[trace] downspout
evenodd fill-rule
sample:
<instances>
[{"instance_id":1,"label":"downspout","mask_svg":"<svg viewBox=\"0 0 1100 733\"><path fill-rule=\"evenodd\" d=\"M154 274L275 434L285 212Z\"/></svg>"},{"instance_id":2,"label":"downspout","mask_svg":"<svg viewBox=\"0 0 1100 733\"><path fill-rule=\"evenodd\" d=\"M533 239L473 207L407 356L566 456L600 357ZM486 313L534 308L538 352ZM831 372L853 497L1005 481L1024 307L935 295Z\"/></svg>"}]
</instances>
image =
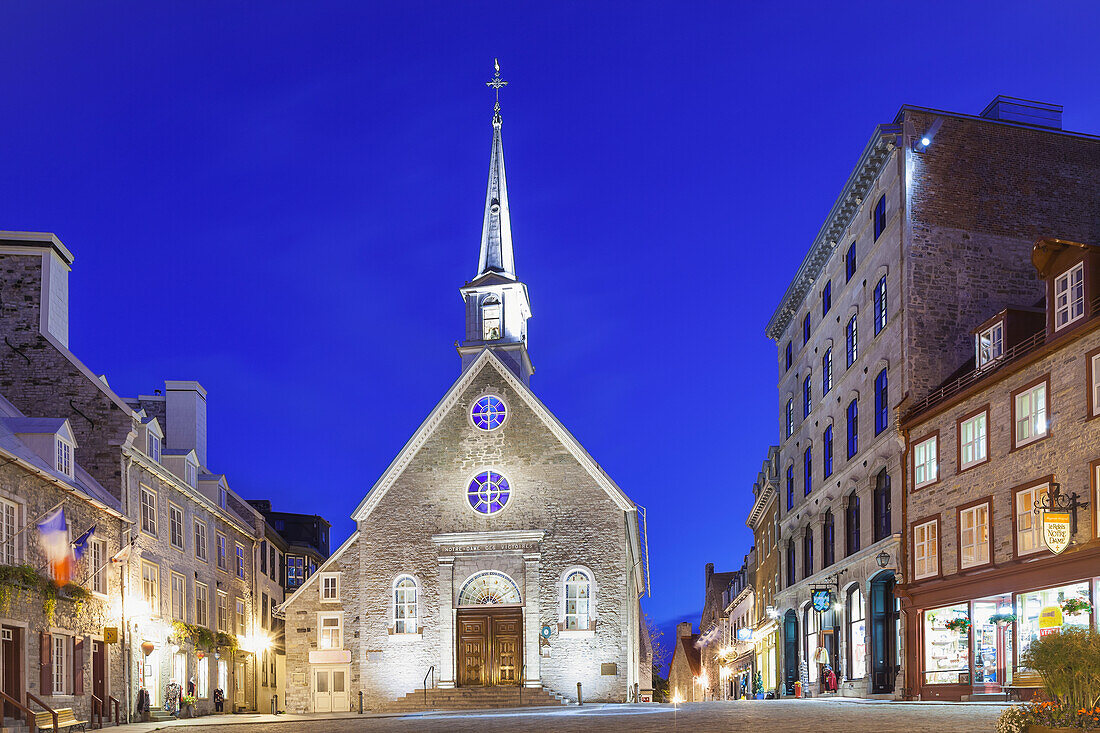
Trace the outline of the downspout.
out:
<instances>
[{"instance_id":1,"label":"downspout","mask_svg":"<svg viewBox=\"0 0 1100 733\"><path fill-rule=\"evenodd\" d=\"M902 530L898 553L898 571L905 581L895 585L895 592L901 601L905 646L903 659L905 684L903 692L906 699L916 699L913 684L915 671L912 663L919 664L919 654L910 653L916 649L916 620L908 618L912 615L912 599L908 589L908 508L907 504L908 494L908 471L911 448L909 429L898 427L904 443L901 477L902 503Z\"/></svg>"},{"instance_id":2,"label":"downspout","mask_svg":"<svg viewBox=\"0 0 1100 733\"><path fill-rule=\"evenodd\" d=\"M132 642L129 632L126 614L126 600L127 578L129 567L129 557L120 566L120 618L122 630L121 636L123 660L125 667L126 700L125 704L126 718L129 722L132 717L133 685ZM123 512L126 517L130 517L130 473L133 461L132 456L127 453L125 466L123 472L123 495L122 500ZM128 543L124 528L120 533L120 552Z\"/></svg>"}]
</instances>

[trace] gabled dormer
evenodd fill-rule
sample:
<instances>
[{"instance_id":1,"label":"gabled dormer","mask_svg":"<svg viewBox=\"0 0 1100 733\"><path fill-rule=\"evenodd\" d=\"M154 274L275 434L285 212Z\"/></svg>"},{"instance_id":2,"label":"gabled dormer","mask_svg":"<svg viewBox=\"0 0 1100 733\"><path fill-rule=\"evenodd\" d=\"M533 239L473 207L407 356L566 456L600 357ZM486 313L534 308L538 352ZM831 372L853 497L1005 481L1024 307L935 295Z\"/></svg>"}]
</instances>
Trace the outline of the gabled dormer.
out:
<instances>
[{"instance_id":1,"label":"gabled dormer","mask_svg":"<svg viewBox=\"0 0 1100 733\"><path fill-rule=\"evenodd\" d=\"M1007 308L990 318L973 331L975 350L975 366L979 369L990 369L995 367L1019 346L1042 336L1045 320L1045 310L1039 306L1034 308Z\"/></svg>"},{"instance_id":2,"label":"gabled dormer","mask_svg":"<svg viewBox=\"0 0 1100 733\"><path fill-rule=\"evenodd\" d=\"M1033 248L1032 261L1040 277L1046 281L1046 329L1048 338L1065 333L1097 315L1100 310L1100 247L1053 238L1045 238L1037 241Z\"/></svg>"},{"instance_id":3,"label":"gabled dormer","mask_svg":"<svg viewBox=\"0 0 1100 733\"><path fill-rule=\"evenodd\" d=\"M161 463L164 440L164 433L158 419L154 417L141 418L137 445L147 457L157 463Z\"/></svg>"},{"instance_id":4,"label":"gabled dormer","mask_svg":"<svg viewBox=\"0 0 1100 733\"><path fill-rule=\"evenodd\" d=\"M67 419L55 418L10 418L3 418L5 424L17 438L48 464L55 471L69 478L74 478L75 462L75 453L77 445L73 431Z\"/></svg>"},{"instance_id":5,"label":"gabled dormer","mask_svg":"<svg viewBox=\"0 0 1100 733\"><path fill-rule=\"evenodd\" d=\"M162 464L191 488L198 488L199 463L195 449L182 449L164 448L162 452Z\"/></svg>"}]
</instances>

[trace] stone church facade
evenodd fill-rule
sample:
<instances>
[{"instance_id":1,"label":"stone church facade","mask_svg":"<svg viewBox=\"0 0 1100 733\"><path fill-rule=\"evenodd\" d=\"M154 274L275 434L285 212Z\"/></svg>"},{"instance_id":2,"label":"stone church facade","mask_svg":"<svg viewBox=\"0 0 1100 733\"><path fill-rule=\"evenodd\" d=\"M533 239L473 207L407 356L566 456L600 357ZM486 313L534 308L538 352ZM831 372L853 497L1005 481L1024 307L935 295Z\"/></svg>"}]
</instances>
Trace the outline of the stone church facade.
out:
<instances>
[{"instance_id":1,"label":"stone church facade","mask_svg":"<svg viewBox=\"0 0 1100 733\"><path fill-rule=\"evenodd\" d=\"M353 512L358 529L284 605L287 641L287 710L297 712L345 709L357 704L360 690L366 707L379 708L428 683L439 687L538 686L573 700L580 684L584 700L625 701L650 692L651 662L639 600L645 589L645 566L637 508L530 389L531 362L527 354L526 322L531 313L525 285L515 277L498 105L493 118L493 143L478 274L460 290L466 305L466 339L459 345L462 373Z\"/></svg>"}]
</instances>

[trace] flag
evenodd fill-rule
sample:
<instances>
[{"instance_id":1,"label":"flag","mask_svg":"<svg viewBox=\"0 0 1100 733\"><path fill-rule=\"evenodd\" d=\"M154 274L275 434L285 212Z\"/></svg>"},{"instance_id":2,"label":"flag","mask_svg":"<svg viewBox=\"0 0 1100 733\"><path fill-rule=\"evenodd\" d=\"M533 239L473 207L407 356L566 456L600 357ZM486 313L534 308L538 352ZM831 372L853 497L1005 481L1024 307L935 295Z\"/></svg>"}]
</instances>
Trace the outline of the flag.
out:
<instances>
[{"instance_id":1,"label":"flag","mask_svg":"<svg viewBox=\"0 0 1100 733\"><path fill-rule=\"evenodd\" d=\"M131 556L134 546L135 540L132 538L130 542L122 547L119 552L112 556L111 561L113 563L119 564L128 562Z\"/></svg>"},{"instance_id":2,"label":"flag","mask_svg":"<svg viewBox=\"0 0 1100 733\"><path fill-rule=\"evenodd\" d=\"M87 550L90 538L94 533L96 529L95 524L76 540L72 544L72 553L74 563L79 562Z\"/></svg>"},{"instance_id":3,"label":"flag","mask_svg":"<svg viewBox=\"0 0 1100 733\"><path fill-rule=\"evenodd\" d=\"M65 585L71 580L72 572L72 559L73 555L68 538L68 531L63 507L58 509L39 522L37 526L40 532L40 542L45 553L54 578L58 585Z\"/></svg>"}]
</instances>

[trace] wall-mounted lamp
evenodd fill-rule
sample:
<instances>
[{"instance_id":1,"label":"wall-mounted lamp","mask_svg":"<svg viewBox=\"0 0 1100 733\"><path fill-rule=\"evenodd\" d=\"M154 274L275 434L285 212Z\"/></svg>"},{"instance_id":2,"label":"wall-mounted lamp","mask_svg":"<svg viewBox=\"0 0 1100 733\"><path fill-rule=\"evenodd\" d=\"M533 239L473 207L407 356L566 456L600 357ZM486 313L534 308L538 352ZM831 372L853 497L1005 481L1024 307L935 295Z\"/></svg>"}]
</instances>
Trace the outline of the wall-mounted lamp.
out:
<instances>
[{"instance_id":1,"label":"wall-mounted lamp","mask_svg":"<svg viewBox=\"0 0 1100 733\"><path fill-rule=\"evenodd\" d=\"M885 569L889 566L891 559L891 555L886 550L882 550L876 557L876 563L880 569Z\"/></svg>"}]
</instances>

